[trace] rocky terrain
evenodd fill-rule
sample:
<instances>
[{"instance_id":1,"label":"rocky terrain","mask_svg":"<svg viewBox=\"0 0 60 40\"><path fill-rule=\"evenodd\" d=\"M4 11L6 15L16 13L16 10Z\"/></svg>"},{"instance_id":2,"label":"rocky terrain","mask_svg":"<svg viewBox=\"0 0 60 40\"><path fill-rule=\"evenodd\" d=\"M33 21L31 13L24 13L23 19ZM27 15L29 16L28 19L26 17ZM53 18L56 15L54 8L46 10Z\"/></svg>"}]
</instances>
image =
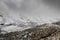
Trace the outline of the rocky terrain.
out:
<instances>
[{"instance_id":1,"label":"rocky terrain","mask_svg":"<svg viewBox=\"0 0 60 40\"><path fill-rule=\"evenodd\" d=\"M0 40L60 40L60 26L55 24L44 24L42 25L41 25L28 29L21 31L12 32L4 34L0 34Z\"/></svg>"},{"instance_id":2,"label":"rocky terrain","mask_svg":"<svg viewBox=\"0 0 60 40\"><path fill-rule=\"evenodd\" d=\"M0 0L0 40L60 40L60 20L59 22L60 18L60 0Z\"/></svg>"}]
</instances>

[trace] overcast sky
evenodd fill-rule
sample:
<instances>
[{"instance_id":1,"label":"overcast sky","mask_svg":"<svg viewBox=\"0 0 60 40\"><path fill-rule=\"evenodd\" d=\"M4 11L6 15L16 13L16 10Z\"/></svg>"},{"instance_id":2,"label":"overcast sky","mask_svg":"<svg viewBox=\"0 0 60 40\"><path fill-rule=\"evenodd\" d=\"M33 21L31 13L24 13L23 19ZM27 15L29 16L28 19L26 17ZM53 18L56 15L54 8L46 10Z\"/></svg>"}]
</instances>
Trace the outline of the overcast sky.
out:
<instances>
[{"instance_id":1,"label":"overcast sky","mask_svg":"<svg viewBox=\"0 0 60 40\"><path fill-rule=\"evenodd\" d=\"M4 14L5 16L8 16L9 15L11 18L14 18L15 20L19 20L19 18L20 16L25 16L31 18L31 19L34 19L34 20L37 19L38 21L43 20L44 22L56 21L57 19L59 20L60 19L60 0L0 0L0 12L1 12L1 14ZM7 15L7 14L9 14Z\"/></svg>"}]
</instances>

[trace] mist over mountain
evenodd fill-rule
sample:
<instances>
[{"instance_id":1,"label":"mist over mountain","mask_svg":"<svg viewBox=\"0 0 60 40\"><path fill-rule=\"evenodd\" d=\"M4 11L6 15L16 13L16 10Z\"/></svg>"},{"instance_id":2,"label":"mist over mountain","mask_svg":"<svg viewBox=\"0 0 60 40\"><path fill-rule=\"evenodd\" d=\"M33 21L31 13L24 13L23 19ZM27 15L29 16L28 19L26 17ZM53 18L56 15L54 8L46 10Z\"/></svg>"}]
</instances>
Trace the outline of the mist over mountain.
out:
<instances>
[{"instance_id":1,"label":"mist over mountain","mask_svg":"<svg viewBox=\"0 0 60 40\"><path fill-rule=\"evenodd\" d=\"M30 28L35 26L38 25L46 23L50 23L55 22L60 20L60 11L59 7L60 9L59 0L54 0L56 1L52 0L0 0L0 15L2 15L2 17L0 17L0 25L1 23L0 27L2 31L9 32L14 31L18 31Z\"/></svg>"}]
</instances>

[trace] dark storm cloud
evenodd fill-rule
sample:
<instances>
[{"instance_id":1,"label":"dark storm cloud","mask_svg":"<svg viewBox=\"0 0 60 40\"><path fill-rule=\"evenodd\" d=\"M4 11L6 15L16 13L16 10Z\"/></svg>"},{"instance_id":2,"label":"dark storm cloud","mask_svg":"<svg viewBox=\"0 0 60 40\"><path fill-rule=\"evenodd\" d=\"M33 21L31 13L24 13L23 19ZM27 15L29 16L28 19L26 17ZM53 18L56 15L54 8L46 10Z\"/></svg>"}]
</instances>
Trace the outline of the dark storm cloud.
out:
<instances>
[{"instance_id":1,"label":"dark storm cloud","mask_svg":"<svg viewBox=\"0 0 60 40\"><path fill-rule=\"evenodd\" d=\"M60 0L43 0L43 1L45 4L57 9L60 9Z\"/></svg>"}]
</instances>

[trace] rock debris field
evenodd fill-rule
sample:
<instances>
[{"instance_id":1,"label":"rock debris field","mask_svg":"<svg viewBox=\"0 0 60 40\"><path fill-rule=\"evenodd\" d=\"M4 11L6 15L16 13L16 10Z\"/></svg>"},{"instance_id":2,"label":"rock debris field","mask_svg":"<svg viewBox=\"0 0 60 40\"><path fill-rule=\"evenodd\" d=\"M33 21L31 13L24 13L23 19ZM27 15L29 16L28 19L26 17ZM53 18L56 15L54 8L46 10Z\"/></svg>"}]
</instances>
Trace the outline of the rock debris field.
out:
<instances>
[{"instance_id":1,"label":"rock debris field","mask_svg":"<svg viewBox=\"0 0 60 40\"><path fill-rule=\"evenodd\" d=\"M39 25L35 27L31 28L21 31L12 32L4 34L0 34L0 40L60 40L60 26L58 22L50 24L45 24Z\"/></svg>"}]
</instances>

